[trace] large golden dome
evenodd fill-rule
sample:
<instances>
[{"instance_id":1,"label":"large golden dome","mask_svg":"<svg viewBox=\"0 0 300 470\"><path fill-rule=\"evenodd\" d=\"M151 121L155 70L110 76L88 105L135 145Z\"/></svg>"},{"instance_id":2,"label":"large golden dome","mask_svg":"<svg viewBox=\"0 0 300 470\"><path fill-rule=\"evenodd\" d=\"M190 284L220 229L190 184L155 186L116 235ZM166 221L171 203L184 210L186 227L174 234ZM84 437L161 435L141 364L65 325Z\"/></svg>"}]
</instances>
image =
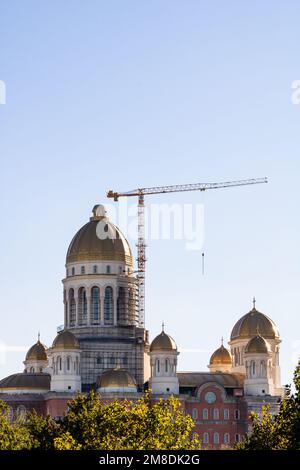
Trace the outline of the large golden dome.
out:
<instances>
[{"instance_id":1,"label":"large golden dome","mask_svg":"<svg viewBox=\"0 0 300 470\"><path fill-rule=\"evenodd\" d=\"M53 342L52 348L57 349L79 349L80 347L79 343L76 337L71 332L67 330L63 330L63 331L59 333L56 337Z\"/></svg>"},{"instance_id":2,"label":"large golden dome","mask_svg":"<svg viewBox=\"0 0 300 470\"><path fill-rule=\"evenodd\" d=\"M116 369L111 369L103 372L101 376L99 377L98 381L97 388L136 388L137 386L136 382L134 378L127 370L119 368L114 368Z\"/></svg>"},{"instance_id":3,"label":"large golden dome","mask_svg":"<svg viewBox=\"0 0 300 470\"><path fill-rule=\"evenodd\" d=\"M133 266L133 260L131 250L128 242L120 230L108 220L104 206L100 205L96 205L93 209L93 215L88 223L83 226L75 235L70 244L67 252L66 263L71 263L81 261L118 261L125 262L128 266Z\"/></svg>"},{"instance_id":4,"label":"large golden dome","mask_svg":"<svg viewBox=\"0 0 300 470\"><path fill-rule=\"evenodd\" d=\"M262 313L256 310L255 306L252 310L238 320L234 326L231 333L231 340L243 338L248 338L253 337L257 335L257 330L265 338L274 339L279 337L279 332L277 327L273 321L269 317Z\"/></svg>"},{"instance_id":5,"label":"large golden dome","mask_svg":"<svg viewBox=\"0 0 300 470\"><path fill-rule=\"evenodd\" d=\"M232 362L231 356L229 351L222 344L221 347L216 350L212 355L210 359L210 365L216 365L227 364L231 364Z\"/></svg>"},{"instance_id":6,"label":"large golden dome","mask_svg":"<svg viewBox=\"0 0 300 470\"><path fill-rule=\"evenodd\" d=\"M155 337L150 346L150 352L157 351L177 351L177 347L176 343L172 337L167 334L163 331L159 334L159 335Z\"/></svg>"},{"instance_id":7,"label":"large golden dome","mask_svg":"<svg viewBox=\"0 0 300 470\"><path fill-rule=\"evenodd\" d=\"M34 360L39 361L39 360L43 361L47 361L46 346L39 341L41 340L38 340L28 351L25 359L26 361L30 360Z\"/></svg>"},{"instance_id":8,"label":"large golden dome","mask_svg":"<svg viewBox=\"0 0 300 470\"><path fill-rule=\"evenodd\" d=\"M251 338L249 342L247 344L245 349L245 353L262 353L266 354L267 353L271 350L270 346L264 338L259 334L258 333L255 337Z\"/></svg>"}]
</instances>

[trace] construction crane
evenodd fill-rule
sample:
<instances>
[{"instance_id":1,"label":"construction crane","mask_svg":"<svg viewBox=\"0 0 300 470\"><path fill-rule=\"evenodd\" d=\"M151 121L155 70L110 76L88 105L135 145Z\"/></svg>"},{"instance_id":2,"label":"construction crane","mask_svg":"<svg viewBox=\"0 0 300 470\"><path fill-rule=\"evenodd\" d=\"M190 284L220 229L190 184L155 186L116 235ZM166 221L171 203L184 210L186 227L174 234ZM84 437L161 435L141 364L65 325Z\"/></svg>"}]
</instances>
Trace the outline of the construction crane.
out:
<instances>
[{"instance_id":1,"label":"construction crane","mask_svg":"<svg viewBox=\"0 0 300 470\"><path fill-rule=\"evenodd\" d=\"M138 251L138 255L137 259L138 263L138 317L139 325L142 329L144 326L145 314L145 273L146 255L145 232L145 213L144 196L149 195L170 193L192 191L205 191L211 189L216 189L257 184L263 183L267 183L267 178L255 178L251 179L214 183L201 183L163 186L144 188L140 188L125 192L116 192L110 189L107 193L107 198L113 198L115 202L121 197L127 197L138 196L138 241L137 245Z\"/></svg>"}]
</instances>

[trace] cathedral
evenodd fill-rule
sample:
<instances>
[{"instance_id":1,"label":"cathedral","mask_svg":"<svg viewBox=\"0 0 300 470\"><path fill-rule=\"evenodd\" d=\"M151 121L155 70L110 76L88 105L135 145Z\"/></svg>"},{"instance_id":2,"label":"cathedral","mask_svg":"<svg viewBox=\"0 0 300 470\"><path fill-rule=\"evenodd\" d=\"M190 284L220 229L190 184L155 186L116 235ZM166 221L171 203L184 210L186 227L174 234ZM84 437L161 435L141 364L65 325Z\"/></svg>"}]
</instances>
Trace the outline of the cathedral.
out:
<instances>
[{"instance_id":1,"label":"cathedral","mask_svg":"<svg viewBox=\"0 0 300 470\"><path fill-rule=\"evenodd\" d=\"M232 328L228 349L221 343L211 356L206 372L181 372L177 370L180 352L175 341L162 326L162 332L150 342L148 332L139 322L137 307L137 279L134 269L131 248L121 231L108 219L104 206L96 205L93 209L91 218L75 235L68 248L66 258L66 273L63 281L64 325L58 328L57 335L49 348L39 340L28 350L24 362L24 371L8 376L0 381L0 398L10 405L11 420L34 409L39 413L57 418L67 411L67 403L79 392L97 391L107 400L125 397L131 400L137 400L146 389L152 389L152 401L172 394L178 397L185 412L191 415L195 422L194 432L199 434L203 448L212 449L230 448L250 430L249 413L254 410L259 412L263 404L269 404L273 413L277 411L279 402L284 393L280 379L279 351L281 342L278 328L268 316L258 311L254 300L252 309L241 317Z\"/></svg>"}]
</instances>

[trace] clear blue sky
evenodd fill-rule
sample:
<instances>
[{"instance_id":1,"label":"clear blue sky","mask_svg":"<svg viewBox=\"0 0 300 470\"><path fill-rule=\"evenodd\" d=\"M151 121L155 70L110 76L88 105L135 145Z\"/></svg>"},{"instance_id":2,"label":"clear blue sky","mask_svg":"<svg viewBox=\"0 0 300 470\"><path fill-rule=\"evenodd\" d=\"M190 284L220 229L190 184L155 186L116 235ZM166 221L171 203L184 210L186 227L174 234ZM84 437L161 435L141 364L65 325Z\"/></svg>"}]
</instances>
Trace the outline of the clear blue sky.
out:
<instances>
[{"instance_id":1,"label":"clear blue sky","mask_svg":"<svg viewBox=\"0 0 300 470\"><path fill-rule=\"evenodd\" d=\"M0 357L0 377L21 370L24 352L13 351L17 347L29 347L36 339L39 329L43 341L49 346L63 317L61 280L64 275L65 252L75 231L86 222L95 203L104 202L106 189L132 189L136 187L202 181L215 181L262 176L269 176L269 185L209 192L204 196L194 193L152 198L151 202L205 203L206 275L201 276L201 253L186 251L183 241L151 241L148 248L147 285L147 325L152 337L159 332L162 319L181 348L205 351L183 352L178 360L180 370L205 370L211 353L218 347L222 334L227 342L235 321L250 309L253 295L257 297L257 308L271 317L278 325L282 338L281 359L283 383L290 382L300 346L300 300L299 193L300 107L291 103L291 83L299 78L300 6L298 1L208 2L195 0L133 1L4 1L0 13L0 78L7 86L6 105L0 105L1 278L0 297L1 326L0 341L13 349Z\"/></svg>"}]
</instances>

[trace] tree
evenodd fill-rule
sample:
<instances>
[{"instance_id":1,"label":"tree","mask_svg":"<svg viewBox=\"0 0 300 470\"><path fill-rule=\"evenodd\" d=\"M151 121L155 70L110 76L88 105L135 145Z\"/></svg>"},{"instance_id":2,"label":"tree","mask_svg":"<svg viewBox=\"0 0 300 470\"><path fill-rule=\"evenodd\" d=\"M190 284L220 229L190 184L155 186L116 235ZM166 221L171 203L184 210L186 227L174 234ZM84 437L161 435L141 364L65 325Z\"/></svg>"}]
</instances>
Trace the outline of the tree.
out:
<instances>
[{"instance_id":1,"label":"tree","mask_svg":"<svg viewBox=\"0 0 300 470\"><path fill-rule=\"evenodd\" d=\"M29 432L26 428L22 419L20 417L15 423L11 423L9 418L10 410L9 406L0 399L0 450L14 450L31 449L31 437Z\"/></svg>"},{"instance_id":2,"label":"tree","mask_svg":"<svg viewBox=\"0 0 300 470\"><path fill-rule=\"evenodd\" d=\"M37 414L35 410L31 413L28 413L25 425L30 435L31 439L31 445L32 449L45 450L54 450L54 439L58 437L62 433L59 424L54 421L49 415L45 417Z\"/></svg>"},{"instance_id":3,"label":"tree","mask_svg":"<svg viewBox=\"0 0 300 470\"><path fill-rule=\"evenodd\" d=\"M252 424L253 428L251 434L247 435L242 442L236 445L236 448L240 450L300 450L300 360L294 374L295 394L291 394L291 386L287 387L286 395L280 405L279 413L273 417L268 407L263 407L261 416L255 413L251 414Z\"/></svg>"},{"instance_id":4,"label":"tree","mask_svg":"<svg viewBox=\"0 0 300 470\"><path fill-rule=\"evenodd\" d=\"M200 449L200 443L197 436L191 437L191 432L194 426L194 420L180 409L180 403L178 399L170 397L166 400L161 399L151 405L149 394L136 401L118 400L107 403L100 398L96 393L92 392L87 395L78 395L76 399L70 402L68 412L60 423L63 434L54 439L56 449L135 450L149 450L158 449L162 450L177 449Z\"/></svg>"}]
</instances>

